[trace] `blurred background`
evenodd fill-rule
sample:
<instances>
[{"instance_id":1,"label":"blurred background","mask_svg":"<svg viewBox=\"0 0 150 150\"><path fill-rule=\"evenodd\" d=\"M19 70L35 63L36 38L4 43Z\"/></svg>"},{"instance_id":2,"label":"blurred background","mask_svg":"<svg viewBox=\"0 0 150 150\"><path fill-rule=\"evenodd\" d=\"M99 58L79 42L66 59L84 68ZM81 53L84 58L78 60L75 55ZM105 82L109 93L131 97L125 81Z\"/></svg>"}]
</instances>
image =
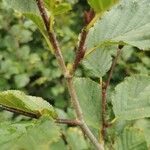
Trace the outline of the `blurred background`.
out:
<instances>
[{"instance_id":1,"label":"blurred background","mask_svg":"<svg viewBox=\"0 0 150 150\"><path fill-rule=\"evenodd\" d=\"M16 13L5 4L5 0L0 0L0 90L3 91L3 90L16 89L21 90L28 94L42 97L53 105L58 108L61 113L67 115L73 115L70 105L69 97L67 92L65 83L61 72L58 67L57 63L52 53L48 49L46 44L41 34L35 25L31 21ZM85 10L90 10L86 0L68 0L72 5L72 11L62 16L56 17L55 29L62 48L66 63L70 63L73 62L74 56L76 50L75 46L78 40L78 36L84 24L83 17ZM143 73L150 74L150 52L145 52L129 47L131 49L126 52L127 47L123 52L118 64L115 70L111 83L112 88L119 82L123 80L125 76L130 75L134 73ZM77 76L90 76L87 71L84 71L81 64L76 73ZM95 82L99 80L94 78Z\"/></svg>"}]
</instances>

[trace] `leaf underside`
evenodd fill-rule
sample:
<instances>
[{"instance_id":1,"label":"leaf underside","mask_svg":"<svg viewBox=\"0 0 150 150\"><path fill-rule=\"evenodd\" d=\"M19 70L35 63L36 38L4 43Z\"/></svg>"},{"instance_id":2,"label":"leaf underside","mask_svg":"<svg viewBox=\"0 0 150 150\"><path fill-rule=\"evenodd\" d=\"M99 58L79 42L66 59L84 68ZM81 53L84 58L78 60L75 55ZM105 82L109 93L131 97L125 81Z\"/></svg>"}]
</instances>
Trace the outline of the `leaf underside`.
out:
<instances>
[{"instance_id":1,"label":"leaf underside","mask_svg":"<svg viewBox=\"0 0 150 150\"><path fill-rule=\"evenodd\" d=\"M150 148L150 135L149 137L150 133L150 119L140 119L136 121L134 125L135 128L139 128L142 132L143 130L147 143L148 147Z\"/></svg>"},{"instance_id":2,"label":"leaf underside","mask_svg":"<svg viewBox=\"0 0 150 150\"><path fill-rule=\"evenodd\" d=\"M88 50L89 49L93 49L91 48L102 46L100 45L117 44L126 44L137 47L140 49L145 50L150 50L150 1L148 0L121 0L121 2L104 15L94 26L90 31L88 37L86 41Z\"/></svg>"},{"instance_id":3,"label":"leaf underside","mask_svg":"<svg viewBox=\"0 0 150 150\"><path fill-rule=\"evenodd\" d=\"M10 6L11 7L16 10L22 13L32 13L39 14L38 8L36 4L36 1L34 0L7 0L7 2Z\"/></svg>"},{"instance_id":4,"label":"leaf underside","mask_svg":"<svg viewBox=\"0 0 150 150\"><path fill-rule=\"evenodd\" d=\"M113 110L114 110L115 115L118 119L131 120L138 119L146 117L150 117L150 77L145 75L135 75L127 78L115 88L115 92L112 97Z\"/></svg>"},{"instance_id":5,"label":"leaf underside","mask_svg":"<svg viewBox=\"0 0 150 150\"><path fill-rule=\"evenodd\" d=\"M98 83L95 82L87 78L75 78L74 85L75 83L75 87L77 94L79 102L83 111L83 115L86 122L88 126L92 128L94 133L98 134L101 127L101 94L101 90ZM97 135L96 135L97 137L99 136Z\"/></svg>"},{"instance_id":6,"label":"leaf underside","mask_svg":"<svg viewBox=\"0 0 150 150\"><path fill-rule=\"evenodd\" d=\"M115 142L114 146L113 146L115 150L147 150L147 146L145 138L143 132L140 131L140 130L133 128L125 128L122 134L119 136Z\"/></svg>"},{"instance_id":7,"label":"leaf underside","mask_svg":"<svg viewBox=\"0 0 150 150\"><path fill-rule=\"evenodd\" d=\"M55 125L54 121L46 117L47 118L41 118L38 120L31 121L25 122L12 123L12 124L7 122L7 123L4 122L0 124L0 149L3 150L9 150L7 149L16 150L38 150L51 148L54 142L58 142L60 138L60 131L56 124Z\"/></svg>"},{"instance_id":8,"label":"leaf underside","mask_svg":"<svg viewBox=\"0 0 150 150\"><path fill-rule=\"evenodd\" d=\"M86 56L85 57L82 62L83 66L88 70L89 70L92 76L99 77L99 78L105 75L107 71L109 71L110 68L112 63L112 59L110 50L107 50L110 48L106 47L108 48L100 48L102 49L97 48L95 51L90 54Z\"/></svg>"}]
</instances>

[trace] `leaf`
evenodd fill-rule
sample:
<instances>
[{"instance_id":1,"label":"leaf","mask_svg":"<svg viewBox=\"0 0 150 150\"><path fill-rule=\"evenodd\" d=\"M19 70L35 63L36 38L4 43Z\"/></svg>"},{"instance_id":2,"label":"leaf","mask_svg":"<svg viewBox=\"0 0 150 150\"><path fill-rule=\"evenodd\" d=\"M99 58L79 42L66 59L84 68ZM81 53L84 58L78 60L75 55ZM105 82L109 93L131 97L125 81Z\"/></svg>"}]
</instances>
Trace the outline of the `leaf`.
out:
<instances>
[{"instance_id":1,"label":"leaf","mask_svg":"<svg viewBox=\"0 0 150 150\"><path fill-rule=\"evenodd\" d=\"M137 120L134 125L134 127L139 128L142 132L143 130L147 143L147 144L150 150L150 135L149 137L150 133L150 119L139 119L141 120Z\"/></svg>"},{"instance_id":2,"label":"leaf","mask_svg":"<svg viewBox=\"0 0 150 150\"><path fill-rule=\"evenodd\" d=\"M54 142L51 144L50 145L50 150L59 150L59 149L63 150L67 150L67 147L64 141L63 140L63 139L58 140L60 141Z\"/></svg>"},{"instance_id":3,"label":"leaf","mask_svg":"<svg viewBox=\"0 0 150 150\"><path fill-rule=\"evenodd\" d=\"M45 26L41 17L39 14L39 11L35 0L24 0L23 2L20 0L13 0L9 1L7 0L7 2L13 9L18 11L22 13L25 16L34 22L37 26L44 37L46 42L52 53L53 53L53 49L51 45L46 31ZM71 5L68 3L62 3L56 4L59 2L52 0L46 0L44 1L45 5L50 12L51 16L54 15L58 15L66 12L70 10L71 10ZM53 18L52 16L51 18ZM22 37L24 37L23 35ZM53 21L52 22L53 24Z\"/></svg>"},{"instance_id":4,"label":"leaf","mask_svg":"<svg viewBox=\"0 0 150 150\"><path fill-rule=\"evenodd\" d=\"M138 48L144 50L150 50L150 15L149 11L150 9L149 0L121 0L121 3L105 14L94 26L90 31L87 38L86 43L87 43L87 47L89 50L103 45L118 44L130 45Z\"/></svg>"},{"instance_id":5,"label":"leaf","mask_svg":"<svg viewBox=\"0 0 150 150\"><path fill-rule=\"evenodd\" d=\"M87 0L90 6L98 13L100 13L98 12L102 13L107 10L111 8L114 4L115 4L120 0Z\"/></svg>"},{"instance_id":6,"label":"leaf","mask_svg":"<svg viewBox=\"0 0 150 150\"><path fill-rule=\"evenodd\" d=\"M32 126L33 124L33 122L23 123L23 122L19 124L20 123L15 123L11 124L11 122L3 122L1 123L0 124L0 146L1 150L3 150L4 148L4 150L8 149L9 146L10 148L11 143L14 139L18 139L19 137L20 136L26 132L26 127Z\"/></svg>"},{"instance_id":7,"label":"leaf","mask_svg":"<svg viewBox=\"0 0 150 150\"><path fill-rule=\"evenodd\" d=\"M88 146L84 138L82 131L77 128L70 128L67 130L67 134L66 137L67 141L70 146L71 150L81 150L88 149Z\"/></svg>"},{"instance_id":8,"label":"leaf","mask_svg":"<svg viewBox=\"0 0 150 150\"><path fill-rule=\"evenodd\" d=\"M42 118L39 120L37 120L19 123L10 123L8 124L4 123L0 124L0 146L1 150L8 150L6 149L17 150L21 149L30 150L35 150L48 149L53 142L55 142L59 141L60 137L60 131L58 127L54 122L54 121L47 118Z\"/></svg>"},{"instance_id":9,"label":"leaf","mask_svg":"<svg viewBox=\"0 0 150 150\"><path fill-rule=\"evenodd\" d=\"M114 146L113 146L115 150L148 150L147 147L144 135L142 134L144 133L139 130L134 128L125 128L123 132L117 139L115 142Z\"/></svg>"},{"instance_id":10,"label":"leaf","mask_svg":"<svg viewBox=\"0 0 150 150\"><path fill-rule=\"evenodd\" d=\"M54 16L55 15L59 15L67 12L71 10L71 5L68 3L60 3L58 6L57 5L53 11Z\"/></svg>"},{"instance_id":11,"label":"leaf","mask_svg":"<svg viewBox=\"0 0 150 150\"><path fill-rule=\"evenodd\" d=\"M44 0L46 8L47 8L50 13L51 14L55 16L55 15L59 15L67 12L71 10L71 4L64 2L59 2L56 0Z\"/></svg>"},{"instance_id":12,"label":"leaf","mask_svg":"<svg viewBox=\"0 0 150 150\"><path fill-rule=\"evenodd\" d=\"M114 110L115 115L118 119L131 120L138 119L146 117L150 117L150 77L145 75L135 75L124 79L126 80L116 86L115 91L115 92L112 97L113 110Z\"/></svg>"},{"instance_id":13,"label":"leaf","mask_svg":"<svg viewBox=\"0 0 150 150\"><path fill-rule=\"evenodd\" d=\"M56 0L44 0L44 3L47 9L50 10L54 8L55 6Z\"/></svg>"},{"instance_id":14,"label":"leaf","mask_svg":"<svg viewBox=\"0 0 150 150\"><path fill-rule=\"evenodd\" d=\"M112 62L111 54L109 50L104 48L99 49L98 47L94 52L84 57L84 60L82 62L85 68L86 68L90 71L92 75L96 77L100 77L104 76L106 72L110 69Z\"/></svg>"},{"instance_id":15,"label":"leaf","mask_svg":"<svg viewBox=\"0 0 150 150\"><path fill-rule=\"evenodd\" d=\"M36 1L34 0L7 0L7 3L14 9L22 13L37 13L37 15L39 11L38 10L38 6L37 8Z\"/></svg>"},{"instance_id":16,"label":"leaf","mask_svg":"<svg viewBox=\"0 0 150 150\"><path fill-rule=\"evenodd\" d=\"M79 102L83 111L83 115L86 122L88 126L92 127L95 133L95 131L94 129L96 129L98 135L101 127L101 94L101 89L97 83L87 78L75 78L74 85L75 83L75 87L77 94Z\"/></svg>"},{"instance_id":17,"label":"leaf","mask_svg":"<svg viewBox=\"0 0 150 150\"><path fill-rule=\"evenodd\" d=\"M16 110L18 110L18 112L22 111L26 113L30 113L39 117L45 114L49 115L54 118L58 117L55 111L51 105L47 102L41 98L39 97L31 96L27 95L20 91L14 90L7 90L9 91L0 92L0 105L2 105L2 107L10 108Z\"/></svg>"},{"instance_id":18,"label":"leaf","mask_svg":"<svg viewBox=\"0 0 150 150\"><path fill-rule=\"evenodd\" d=\"M46 32L45 26L41 17L38 15L31 13L24 13L24 15L35 23L42 34L45 39L46 42L48 46L52 53L53 53L53 49L49 40L48 36Z\"/></svg>"},{"instance_id":19,"label":"leaf","mask_svg":"<svg viewBox=\"0 0 150 150\"><path fill-rule=\"evenodd\" d=\"M53 54L53 50L48 38L45 28L45 26L41 17L39 14L39 11L37 6L35 0L24 0L23 2L20 0L13 0L9 1L7 0L8 2L6 3L10 4L10 5L13 9L18 11L22 13L25 16L34 22L37 26L44 37L46 41L46 42L50 49Z\"/></svg>"},{"instance_id":20,"label":"leaf","mask_svg":"<svg viewBox=\"0 0 150 150\"><path fill-rule=\"evenodd\" d=\"M45 26L41 17L40 16L33 13L23 13L23 14L35 23L42 33L43 32L45 34L44 32L46 31L45 28Z\"/></svg>"},{"instance_id":21,"label":"leaf","mask_svg":"<svg viewBox=\"0 0 150 150\"><path fill-rule=\"evenodd\" d=\"M135 49L135 48L130 46L126 46L122 48L122 56L123 60L127 61L132 55Z\"/></svg>"}]
</instances>

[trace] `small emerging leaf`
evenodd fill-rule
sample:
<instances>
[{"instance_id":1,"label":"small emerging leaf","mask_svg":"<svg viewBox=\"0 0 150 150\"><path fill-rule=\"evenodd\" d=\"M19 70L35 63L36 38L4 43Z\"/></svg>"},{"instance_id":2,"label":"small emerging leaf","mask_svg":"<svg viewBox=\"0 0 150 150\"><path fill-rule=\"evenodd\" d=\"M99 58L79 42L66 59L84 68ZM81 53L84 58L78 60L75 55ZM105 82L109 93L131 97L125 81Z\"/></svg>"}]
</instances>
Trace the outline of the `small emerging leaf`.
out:
<instances>
[{"instance_id":1,"label":"small emerging leaf","mask_svg":"<svg viewBox=\"0 0 150 150\"><path fill-rule=\"evenodd\" d=\"M0 92L0 105L5 106L3 107L14 109L19 111L17 112L22 111L28 113L30 113L36 115L38 117L39 117L45 114L50 116L56 119L57 115L55 111L51 105L47 102L41 98L39 97L31 96L27 95L20 91L14 90L7 90L9 91Z\"/></svg>"}]
</instances>

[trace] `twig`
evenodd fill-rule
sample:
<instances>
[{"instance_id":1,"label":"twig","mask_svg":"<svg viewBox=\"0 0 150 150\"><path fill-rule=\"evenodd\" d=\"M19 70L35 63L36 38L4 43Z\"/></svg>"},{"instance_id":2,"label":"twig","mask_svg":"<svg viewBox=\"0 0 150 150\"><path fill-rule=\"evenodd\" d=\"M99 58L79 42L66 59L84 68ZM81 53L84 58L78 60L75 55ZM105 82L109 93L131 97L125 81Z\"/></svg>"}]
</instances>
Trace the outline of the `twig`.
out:
<instances>
[{"instance_id":1,"label":"twig","mask_svg":"<svg viewBox=\"0 0 150 150\"><path fill-rule=\"evenodd\" d=\"M111 66L108 78L106 82L105 89L107 90L108 87L110 83L110 81L112 77L116 64L119 57L121 53L121 48L122 50L123 46L118 46L117 53L114 60L113 61L112 66Z\"/></svg>"},{"instance_id":2,"label":"twig","mask_svg":"<svg viewBox=\"0 0 150 150\"><path fill-rule=\"evenodd\" d=\"M106 102L107 104L106 97L106 92L105 85L106 84L102 83L102 131L101 131L103 142L105 140L106 132L106 121L107 123L106 118Z\"/></svg>"},{"instance_id":3,"label":"twig","mask_svg":"<svg viewBox=\"0 0 150 150\"><path fill-rule=\"evenodd\" d=\"M81 124L79 120L75 120L63 119L56 119L56 121L54 122L61 124L66 124L74 126L80 126L80 124Z\"/></svg>"},{"instance_id":4,"label":"twig","mask_svg":"<svg viewBox=\"0 0 150 150\"><path fill-rule=\"evenodd\" d=\"M82 130L83 130L85 134L91 141L96 147L98 150L104 150L103 146L99 144L97 140L88 127L84 121L82 110L79 103L76 93L76 91L75 91L72 78L68 78L67 81L69 92L71 96L72 100L77 116L77 117L81 122L80 126Z\"/></svg>"},{"instance_id":5,"label":"twig","mask_svg":"<svg viewBox=\"0 0 150 150\"><path fill-rule=\"evenodd\" d=\"M62 70L64 75L67 82L68 89L76 112L77 118L81 123L80 128L84 131L86 135L95 146L98 150L104 150L103 146L99 144L97 140L88 127L84 121L81 107L80 106L76 93L74 86L73 81L72 75L69 74L71 73L67 70L61 50L58 43L54 32L52 31L50 31L50 29L48 25L49 21L47 19L46 11L44 7L43 0L36 0L37 2L38 7L41 15L45 24L47 31L49 39L50 42L53 47L55 54L55 56L58 62L60 67Z\"/></svg>"},{"instance_id":6,"label":"twig","mask_svg":"<svg viewBox=\"0 0 150 150\"><path fill-rule=\"evenodd\" d=\"M46 11L44 7L43 0L36 0L38 7L40 11L40 13L43 19L46 29L49 31L50 26L49 19L49 18Z\"/></svg>"},{"instance_id":7,"label":"twig","mask_svg":"<svg viewBox=\"0 0 150 150\"><path fill-rule=\"evenodd\" d=\"M109 127L109 126L106 119L106 112L107 96L107 90L110 84L110 81L112 77L117 61L121 53L121 49L124 47L120 45L119 47L118 45L117 53L114 59L111 67L110 70L107 81L105 82L107 83L102 82L102 130L101 132L103 140L105 139L106 135L107 128Z\"/></svg>"},{"instance_id":8,"label":"twig","mask_svg":"<svg viewBox=\"0 0 150 150\"><path fill-rule=\"evenodd\" d=\"M44 5L43 0L36 0L37 2L38 7L42 18L44 22L48 35L49 40L52 45L53 48L55 53L55 56L58 62L60 67L65 75L67 75L67 71L68 72L66 67L65 64L61 51L59 47L59 45L56 38L55 33L54 35L53 31L50 31L50 25L49 20L50 20L45 9Z\"/></svg>"},{"instance_id":9,"label":"twig","mask_svg":"<svg viewBox=\"0 0 150 150\"><path fill-rule=\"evenodd\" d=\"M95 14L93 10L91 10L89 11L84 13L84 18L85 26L82 30L81 34L78 48L74 62L73 67L72 74L74 73L78 66L80 62L83 58L85 54L86 49L85 44L85 40L86 42L87 35L89 31L88 29L87 31L87 27L92 20L94 18Z\"/></svg>"},{"instance_id":10,"label":"twig","mask_svg":"<svg viewBox=\"0 0 150 150\"><path fill-rule=\"evenodd\" d=\"M84 29L81 33L81 39L80 40L78 49L76 55L75 60L73 66L73 71L71 72L74 72L77 68L79 64L83 57L84 57L86 48L85 47L85 42L88 32L85 30Z\"/></svg>"},{"instance_id":11,"label":"twig","mask_svg":"<svg viewBox=\"0 0 150 150\"><path fill-rule=\"evenodd\" d=\"M28 112L21 110L13 108L11 108L7 106L0 105L0 109L1 107L4 111L5 110L15 113L23 115L29 117L38 119L41 115L40 114L36 114Z\"/></svg>"},{"instance_id":12,"label":"twig","mask_svg":"<svg viewBox=\"0 0 150 150\"><path fill-rule=\"evenodd\" d=\"M23 115L29 117L37 119L40 117L40 114L36 114L32 113L17 109L13 108L11 108L7 106L0 105L0 107L1 109L9 111L15 113ZM81 124L82 123L78 120L64 119L56 119L55 122L61 124L65 124L75 126L80 126Z\"/></svg>"}]
</instances>

